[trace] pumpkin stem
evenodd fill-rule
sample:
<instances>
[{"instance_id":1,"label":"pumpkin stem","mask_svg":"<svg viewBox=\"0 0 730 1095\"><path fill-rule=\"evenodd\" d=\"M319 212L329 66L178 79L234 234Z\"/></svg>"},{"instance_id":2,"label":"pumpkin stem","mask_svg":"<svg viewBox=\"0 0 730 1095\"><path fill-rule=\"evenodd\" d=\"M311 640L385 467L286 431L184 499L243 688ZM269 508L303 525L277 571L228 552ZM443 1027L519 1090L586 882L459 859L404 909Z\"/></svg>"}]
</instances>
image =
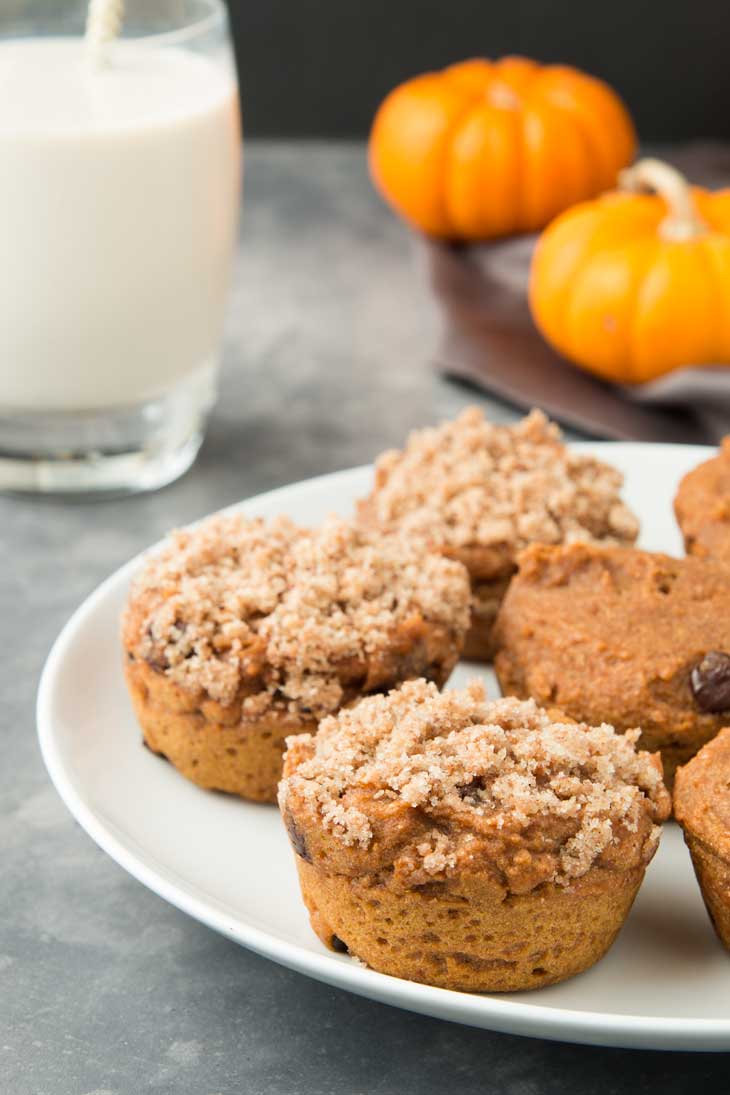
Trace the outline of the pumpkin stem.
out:
<instances>
[{"instance_id":1,"label":"pumpkin stem","mask_svg":"<svg viewBox=\"0 0 730 1095\"><path fill-rule=\"evenodd\" d=\"M659 225L659 234L664 240L675 241L689 240L706 232L709 228L698 213L690 185L681 173L665 162L652 158L645 158L619 173L619 185L621 189L634 193L647 192L656 193L666 204L669 213Z\"/></svg>"}]
</instances>

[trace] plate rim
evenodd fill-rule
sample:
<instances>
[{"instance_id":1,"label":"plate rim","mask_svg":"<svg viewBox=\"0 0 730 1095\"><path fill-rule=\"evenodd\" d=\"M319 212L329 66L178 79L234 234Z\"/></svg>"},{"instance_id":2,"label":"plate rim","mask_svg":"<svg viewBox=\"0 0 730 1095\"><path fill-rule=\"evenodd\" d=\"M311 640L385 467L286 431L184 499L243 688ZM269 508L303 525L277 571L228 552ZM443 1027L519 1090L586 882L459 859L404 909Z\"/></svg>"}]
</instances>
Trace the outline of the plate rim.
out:
<instances>
[{"instance_id":1,"label":"plate rim","mask_svg":"<svg viewBox=\"0 0 730 1095\"><path fill-rule=\"evenodd\" d=\"M508 994L471 994L413 982L376 972L334 955L316 953L228 915L197 895L194 887L174 872L155 869L108 826L83 797L54 737L53 696L68 647L111 589L123 582L149 552L157 549L160 540L119 567L93 589L72 614L53 643L41 673L36 704L37 731L43 761L56 790L73 817L97 845L134 878L170 904L223 935L262 956L319 981L377 1001L441 1019L500 1032L564 1042L631 1048L704 1051L730 1050L730 1019L686 1018L577 1010L515 1000ZM246 507L268 503L295 487L313 487L371 472L372 465L365 464L287 484L242 500L215 512L245 511ZM657 443L596 441L569 443L577 451L640 447L714 452L714 446Z\"/></svg>"}]
</instances>

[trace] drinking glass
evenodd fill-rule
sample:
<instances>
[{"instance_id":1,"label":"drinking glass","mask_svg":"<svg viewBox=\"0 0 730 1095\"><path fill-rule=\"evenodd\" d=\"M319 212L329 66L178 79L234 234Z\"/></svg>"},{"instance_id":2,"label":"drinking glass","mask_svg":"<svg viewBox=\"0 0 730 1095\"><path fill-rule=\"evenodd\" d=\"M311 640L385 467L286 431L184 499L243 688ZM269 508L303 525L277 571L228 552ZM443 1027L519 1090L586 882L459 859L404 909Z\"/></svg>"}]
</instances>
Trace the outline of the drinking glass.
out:
<instances>
[{"instance_id":1,"label":"drinking glass","mask_svg":"<svg viewBox=\"0 0 730 1095\"><path fill-rule=\"evenodd\" d=\"M220 0L127 0L122 34L107 46L103 65L91 65L82 40L87 4L78 0L4 0L0 21L0 485L0 490L49 493L125 492L155 489L181 475L194 461L215 396L226 295L238 222L242 158L237 82L226 11Z\"/></svg>"}]
</instances>

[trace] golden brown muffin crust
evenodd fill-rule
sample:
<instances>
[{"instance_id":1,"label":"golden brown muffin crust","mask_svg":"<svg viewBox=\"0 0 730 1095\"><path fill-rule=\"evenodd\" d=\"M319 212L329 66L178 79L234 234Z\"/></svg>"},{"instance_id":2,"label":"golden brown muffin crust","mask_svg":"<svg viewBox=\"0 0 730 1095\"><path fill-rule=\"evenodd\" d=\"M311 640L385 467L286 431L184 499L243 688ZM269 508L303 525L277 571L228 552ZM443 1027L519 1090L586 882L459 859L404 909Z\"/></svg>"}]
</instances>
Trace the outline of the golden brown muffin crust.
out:
<instances>
[{"instance_id":1,"label":"golden brown muffin crust","mask_svg":"<svg viewBox=\"0 0 730 1095\"><path fill-rule=\"evenodd\" d=\"M347 951L374 969L395 976L462 991L491 992L530 990L559 982L590 967L606 953L625 920L644 876L644 864L621 872L595 867L566 887L551 882L523 895L495 894L494 887L469 877L458 891L436 882L405 891L363 877L354 879L327 873L298 856L296 864L303 896L313 929L325 945L339 952Z\"/></svg>"},{"instance_id":2,"label":"golden brown muffin crust","mask_svg":"<svg viewBox=\"0 0 730 1095\"><path fill-rule=\"evenodd\" d=\"M668 780L678 763L684 763L727 722L728 713L718 709L723 689L708 687L707 656L722 660L730 653L730 569L720 564L694 558L678 559L628 548L576 544L567 546L532 546L521 556L519 573L511 583L496 624L497 655L495 666L503 691L555 705L580 721L612 723L619 731L640 725L642 748L662 751Z\"/></svg>"}]
</instances>

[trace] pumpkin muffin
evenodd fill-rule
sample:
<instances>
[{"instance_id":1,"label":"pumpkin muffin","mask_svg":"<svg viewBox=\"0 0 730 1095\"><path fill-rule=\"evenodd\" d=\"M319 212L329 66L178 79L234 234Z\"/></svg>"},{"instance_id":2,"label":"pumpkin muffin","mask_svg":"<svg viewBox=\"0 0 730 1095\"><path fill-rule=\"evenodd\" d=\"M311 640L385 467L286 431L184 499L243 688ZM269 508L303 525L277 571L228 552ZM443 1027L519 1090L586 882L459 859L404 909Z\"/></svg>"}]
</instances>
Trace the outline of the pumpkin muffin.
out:
<instances>
[{"instance_id":1,"label":"pumpkin muffin","mask_svg":"<svg viewBox=\"0 0 730 1095\"><path fill-rule=\"evenodd\" d=\"M314 730L319 719L369 693L385 690L407 678L425 676L443 685L457 661L469 620L469 583L464 567L397 538L385 538L332 518L319 531L307 532L281 518L269 524L239 516L214 516L193 529L176 533L160 553L150 558L134 582L123 622L126 678L145 742L151 750L165 756L193 783L263 801L275 801L286 734Z\"/></svg>"},{"instance_id":2,"label":"pumpkin muffin","mask_svg":"<svg viewBox=\"0 0 730 1095\"><path fill-rule=\"evenodd\" d=\"M359 518L365 525L424 538L429 545L466 565L472 582L472 623L464 652L466 657L489 661L494 653L492 630L500 604L515 569L517 553L532 542L560 543L582 540L632 544L638 533L638 521L618 497L623 478L618 471L588 456L572 452L562 443L560 429L537 410L513 426L500 426L487 422L479 408L469 407L454 421L412 433L403 451L387 451L377 460L374 490L359 506Z\"/></svg>"},{"instance_id":3,"label":"pumpkin muffin","mask_svg":"<svg viewBox=\"0 0 730 1095\"><path fill-rule=\"evenodd\" d=\"M723 440L718 454L686 474L680 483L674 504L676 517L684 538L685 548L688 554L724 558L730 561L730 435Z\"/></svg>"},{"instance_id":4,"label":"pumpkin muffin","mask_svg":"<svg viewBox=\"0 0 730 1095\"><path fill-rule=\"evenodd\" d=\"M681 824L709 916L722 943L730 951L730 728L725 728L685 766L677 771L674 793L674 813L677 821Z\"/></svg>"},{"instance_id":5,"label":"pumpkin muffin","mask_svg":"<svg viewBox=\"0 0 730 1095\"><path fill-rule=\"evenodd\" d=\"M658 825L670 808L658 759L636 751L637 730L621 736L608 726L577 725L512 697L489 702L480 684L442 693L430 682L410 681L387 695L371 697L322 721L317 735L304 734L289 739L278 800L296 857L302 892L316 935L334 950L347 951L382 973L467 992L532 989L560 981L588 968L606 952L624 922L660 838Z\"/></svg>"},{"instance_id":6,"label":"pumpkin muffin","mask_svg":"<svg viewBox=\"0 0 730 1095\"><path fill-rule=\"evenodd\" d=\"M500 648L494 666L503 691L560 708L572 718L593 723L608 721L619 731L641 726L641 748L662 753L666 783L671 784L676 767L686 762L730 720L730 571L724 565L690 557L682 559L626 548L575 544L567 546L533 546L520 557L518 570L502 606L495 632Z\"/></svg>"}]
</instances>

